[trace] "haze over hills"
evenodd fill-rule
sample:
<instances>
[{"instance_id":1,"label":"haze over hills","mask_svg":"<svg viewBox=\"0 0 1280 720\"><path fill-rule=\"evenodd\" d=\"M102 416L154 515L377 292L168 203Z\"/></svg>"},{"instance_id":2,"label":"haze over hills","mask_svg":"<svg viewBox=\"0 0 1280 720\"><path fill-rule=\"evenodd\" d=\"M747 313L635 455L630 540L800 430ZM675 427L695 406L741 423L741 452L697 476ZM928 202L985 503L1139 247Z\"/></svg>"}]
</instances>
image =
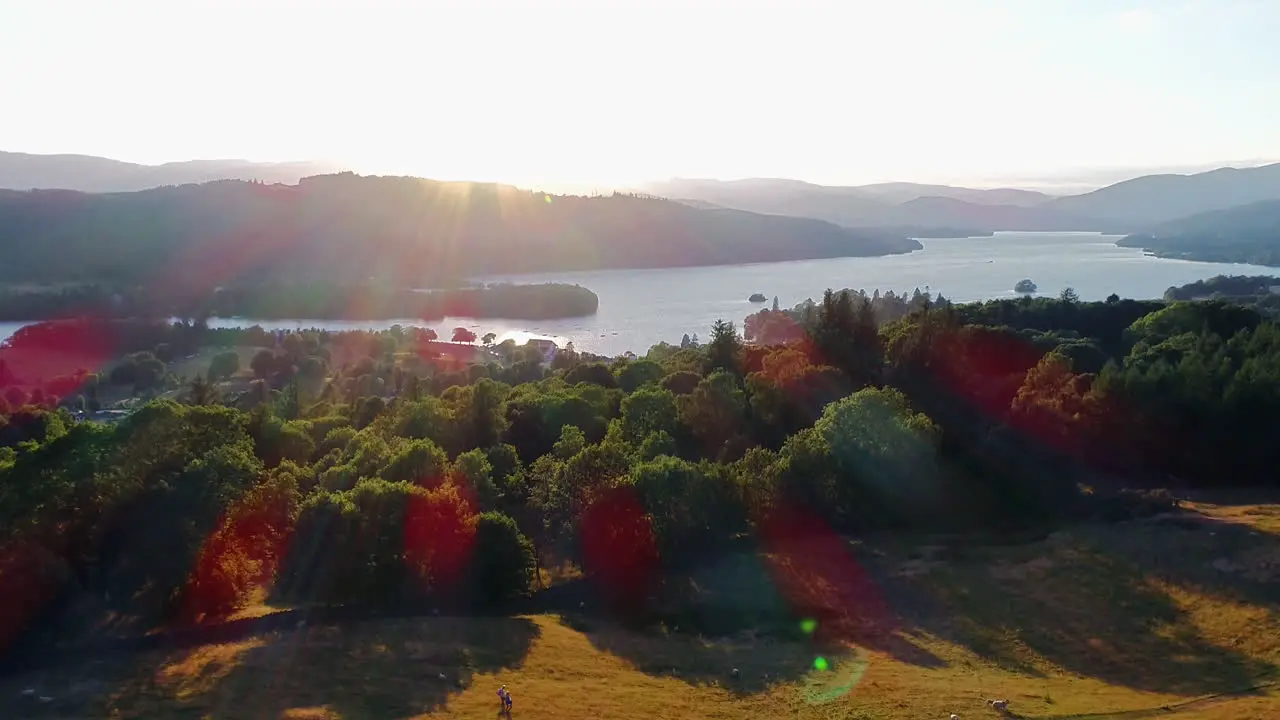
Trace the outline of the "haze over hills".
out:
<instances>
[{"instance_id":1,"label":"haze over hills","mask_svg":"<svg viewBox=\"0 0 1280 720\"><path fill-rule=\"evenodd\" d=\"M963 228L972 231L1011 230L1035 231L1050 230L1103 230L1106 224L1095 219L1043 208L1052 198L1038 192L1013 189L981 189L909 183L887 183L863 186L822 186L795 180L751 179L732 181L697 179L675 179L644 186L647 192L688 202L698 202L762 213L814 217L850 227L908 227L920 229Z\"/></svg>"},{"instance_id":2,"label":"haze over hills","mask_svg":"<svg viewBox=\"0 0 1280 720\"><path fill-rule=\"evenodd\" d=\"M262 163L236 159L196 160L150 165L131 163L94 156L67 154L45 155L0 151L0 189L24 190L31 189L63 189L87 192L122 192L224 179L255 180L271 183L295 183L302 177L336 171L340 168L314 162Z\"/></svg>"},{"instance_id":3,"label":"haze over hills","mask_svg":"<svg viewBox=\"0 0 1280 720\"><path fill-rule=\"evenodd\" d=\"M1250 168L1222 168L1191 174L1155 174L1130 179L1079 195L1057 196L1020 188L974 188L948 185L893 182L854 186L826 186L794 179L756 178L733 180L676 178L637 186L642 192L676 200L699 209L730 209L762 214L812 218L854 228L891 228L918 233L1085 230L1134 233L1186 216L1280 197L1280 163ZM319 162L259 163L242 160L199 160L151 166L81 155L42 155L0 152L0 189L50 188L97 192L122 192L224 179L236 179L291 184L304 177L333 171Z\"/></svg>"},{"instance_id":4,"label":"haze over hills","mask_svg":"<svg viewBox=\"0 0 1280 720\"><path fill-rule=\"evenodd\" d=\"M1060 197L1020 189L981 189L908 183L888 183L864 186L825 186L791 180L755 179L731 181L675 179L647 185L644 189L657 195L764 213L810 216L853 227L943 227L1017 231L1089 230L1133 232L1199 212L1223 209L1257 201L1280 198L1280 163L1252 168L1223 168L1188 175L1164 174L1138 177L1080 195Z\"/></svg>"},{"instance_id":5,"label":"haze over hills","mask_svg":"<svg viewBox=\"0 0 1280 720\"><path fill-rule=\"evenodd\" d=\"M231 180L126 193L92 194L58 190L22 192L0 190L0 279L33 282L87 281L216 285L281 277L360 282L373 276L408 288L480 274L611 268L654 268L890 254L920 249L921 244L896 233L845 228L816 219L762 215L727 209L699 210L674 201L626 195L593 197L551 196L495 184L449 183L402 177L369 177L343 173L305 178L296 185L265 185Z\"/></svg>"},{"instance_id":6,"label":"haze over hills","mask_svg":"<svg viewBox=\"0 0 1280 720\"><path fill-rule=\"evenodd\" d=\"M1168 174L1145 176L1117 183L1085 194L1059 198L1047 203L1046 207L1124 224L1148 226L1200 213L1229 208L1266 200L1280 199L1280 162L1268 165L1244 169L1227 167L1190 175Z\"/></svg>"}]
</instances>

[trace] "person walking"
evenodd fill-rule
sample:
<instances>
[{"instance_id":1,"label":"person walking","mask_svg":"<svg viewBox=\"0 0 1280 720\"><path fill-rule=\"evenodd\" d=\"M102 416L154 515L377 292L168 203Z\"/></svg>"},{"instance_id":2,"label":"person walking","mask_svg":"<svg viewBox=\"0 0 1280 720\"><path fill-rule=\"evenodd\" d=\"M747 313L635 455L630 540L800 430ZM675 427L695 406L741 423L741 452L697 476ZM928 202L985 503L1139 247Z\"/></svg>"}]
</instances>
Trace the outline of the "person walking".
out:
<instances>
[{"instance_id":1,"label":"person walking","mask_svg":"<svg viewBox=\"0 0 1280 720\"><path fill-rule=\"evenodd\" d=\"M502 685L498 691L498 695L500 699L501 707L500 711L510 717L512 706L512 700L510 692L505 685Z\"/></svg>"}]
</instances>

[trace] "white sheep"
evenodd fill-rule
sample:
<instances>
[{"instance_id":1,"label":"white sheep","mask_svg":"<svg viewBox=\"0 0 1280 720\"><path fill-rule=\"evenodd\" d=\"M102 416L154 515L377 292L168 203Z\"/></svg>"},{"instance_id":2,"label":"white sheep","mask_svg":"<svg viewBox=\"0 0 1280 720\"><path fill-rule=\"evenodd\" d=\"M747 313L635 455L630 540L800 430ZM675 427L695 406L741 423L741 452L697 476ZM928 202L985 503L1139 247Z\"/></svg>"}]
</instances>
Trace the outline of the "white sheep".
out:
<instances>
[{"instance_id":1,"label":"white sheep","mask_svg":"<svg viewBox=\"0 0 1280 720\"><path fill-rule=\"evenodd\" d=\"M949 714L951 715L949 720L960 720L960 716L954 713Z\"/></svg>"},{"instance_id":2,"label":"white sheep","mask_svg":"<svg viewBox=\"0 0 1280 720\"><path fill-rule=\"evenodd\" d=\"M1008 704L1008 700L1002 699L993 699L987 701L989 706L1002 713L1007 712Z\"/></svg>"}]
</instances>

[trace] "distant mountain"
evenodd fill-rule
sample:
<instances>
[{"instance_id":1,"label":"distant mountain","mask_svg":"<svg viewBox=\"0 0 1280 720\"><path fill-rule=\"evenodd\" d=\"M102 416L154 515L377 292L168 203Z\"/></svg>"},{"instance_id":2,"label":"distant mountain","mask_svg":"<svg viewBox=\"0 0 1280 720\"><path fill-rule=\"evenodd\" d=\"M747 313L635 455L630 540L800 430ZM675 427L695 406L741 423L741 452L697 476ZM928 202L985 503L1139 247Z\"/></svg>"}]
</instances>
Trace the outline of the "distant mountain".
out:
<instances>
[{"instance_id":1,"label":"distant mountain","mask_svg":"<svg viewBox=\"0 0 1280 720\"><path fill-rule=\"evenodd\" d=\"M1225 168L1188 175L1170 174L1150 175L1121 182L1084 194L1054 199L1042 206L1057 211L1096 218L1123 226L1141 228L1200 213L1231 208L1264 200L1280 199L1280 163L1243 169Z\"/></svg>"},{"instance_id":2,"label":"distant mountain","mask_svg":"<svg viewBox=\"0 0 1280 720\"><path fill-rule=\"evenodd\" d=\"M1051 196L1035 192L1012 189L988 190L907 183L891 183L862 186L825 186L785 179L751 179L732 181L697 179L675 179L644 186L646 192L691 203L703 203L760 213L812 217L850 227L910 227L935 236L939 230L969 228L976 234L988 234L994 230L1104 230L1106 224L1093 218L1045 208Z\"/></svg>"},{"instance_id":3,"label":"distant mountain","mask_svg":"<svg viewBox=\"0 0 1280 720\"><path fill-rule=\"evenodd\" d=\"M269 183L296 183L300 178L334 171L340 168L309 162L273 163L256 163L244 160L199 160L169 163L154 166L130 163L93 156L65 154L52 155L0 152L0 189L24 190L33 189L63 189L87 192L126 192L165 186L207 182L222 179L257 180Z\"/></svg>"},{"instance_id":4,"label":"distant mountain","mask_svg":"<svg viewBox=\"0 0 1280 720\"><path fill-rule=\"evenodd\" d=\"M896 204L905 203L916 199L932 197L947 198L983 205L1007 205L1027 207L1033 207L1049 200L1054 197L1038 191L1007 188L979 189L942 185L934 185L898 182L857 186L850 188L865 196Z\"/></svg>"},{"instance_id":5,"label":"distant mountain","mask_svg":"<svg viewBox=\"0 0 1280 720\"><path fill-rule=\"evenodd\" d=\"M1125 237L1118 244L1129 247L1142 247L1162 257L1217 262L1246 263L1280 267L1280 200L1269 200L1227 209L1207 212L1157 225L1149 231Z\"/></svg>"},{"instance_id":6,"label":"distant mountain","mask_svg":"<svg viewBox=\"0 0 1280 720\"><path fill-rule=\"evenodd\" d=\"M361 281L374 277L392 286L422 287L424 283L482 274L609 268L655 268L902 253L921 248L920 243L893 232L849 229L815 219L761 215L729 209L697 209L674 201L626 195L600 197L550 196L492 184L442 182L402 177L366 177L344 173L304 178L296 185L269 185L224 181L123 193L93 194L59 190L0 191L0 279L28 282L83 282L202 287L278 279Z\"/></svg>"},{"instance_id":7,"label":"distant mountain","mask_svg":"<svg viewBox=\"0 0 1280 720\"><path fill-rule=\"evenodd\" d=\"M668 181L645 184L641 190L658 196L685 201L696 201L722 207L766 214L815 218L850 227L885 225L885 212L890 204L858 193L855 188L823 186L796 180L778 179L750 179L726 181L710 179L673 179Z\"/></svg>"},{"instance_id":8,"label":"distant mountain","mask_svg":"<svg viewBox=\"0 0 1280 720\"><path fill-rule=\"evenodd\" d=\"M1105 226L1096 220L1042 207L1029 207L1010 205L982 204L944 197L922 197L895 206L890 212L895 219L894 225L917 225L925 227L955 227L978 228L1006 231L1074 231L1104 230Z\"/></svg>"}]
</instances>

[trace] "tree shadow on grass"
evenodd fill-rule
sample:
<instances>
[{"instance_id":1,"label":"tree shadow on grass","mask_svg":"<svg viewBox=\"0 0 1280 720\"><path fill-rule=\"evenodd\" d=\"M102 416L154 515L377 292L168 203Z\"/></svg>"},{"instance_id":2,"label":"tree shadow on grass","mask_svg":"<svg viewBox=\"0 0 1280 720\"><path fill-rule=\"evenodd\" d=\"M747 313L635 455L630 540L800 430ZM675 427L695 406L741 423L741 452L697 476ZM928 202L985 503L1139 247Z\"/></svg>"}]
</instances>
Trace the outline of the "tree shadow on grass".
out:
<instances>
[{"instance_id":1,"label":"tree shadow on grass","mask_svg":"<svg viewBox=\"0 0 1280 720\"><path fill-rule=\"evenodd\" d=\"M161 650L120 658L115 667L104 667L99 683L110 687L91 702L72 708L57 700L49 708L79 716L164 717L215 717L278 718L294 708L324 708L344 718L407 717L442 708L450 696L468 688L476 675L520 666L538 635L537 625L525 618L433 618L387 620L340 626L314 626L250 636L233 642L174 651ZM34 681L16 677L9 685ZM76 679L85 681L82 667ZM58 671L65 677L71 666Z\"/></svg>"},{"instance_id":2,"label":"tree shadow on grass","mask_svg":"<svg viewBox=\"0 0 1280 720\"><path fill-rule=\"evenodd\" d=\"M1280 535L1240 521L1248 518L1219 519L1192 510L1174 515L1127 523L1119 526L1101 526L1076 534L1098 551L1132 564L1147 574L1180 586L1196 588L1219 597L1260 605L1280 605ZM1258 508L1252 512L1269 515L1274 508Z\"/></svg>"},{"instance_id":3,"label":"tree shadow on grass","mask_svg":"<svg viewBox=\"0 0 1280 720\"><path fill-rule=\"evenodd\" d=\"M678 679L693 685L706 685L720 687L736 695L758 694L778 682L795 681L810 673L822 652L806 642L776 637L753 637L747 634L731 637L712 638L629 621L620 622L595 616L572 614L561 617L563 623L584 634L594 647L623 659L644 674ZM840 658L835 654L831 654L831 663Z\"/></svg>"},{"instance_id":4,"label":"tree shadow on grass","mask_svg":"<svg viewBox=\"0 0 1280 720\"><path fill-rule=\"evenodd\" d=\"M1152 570L1095 543L1069 538L1004 550L982 561L951 562L907 583L915 586L897 590L930 597L936 609L915 618L922 630L964 645L981 657L1013 670L1028 668L1028 653L1075 674L1141 690L1190 696L1234 691L1251 685L1275 672L1274 666L1204 638L1183 609L1158 584ZM1125 543L1142 543L1141 537L1128 536ZM1133 528L1117 529L1128 534Z\"/></svg>"},{"instance_id":5,"label":"tree shadow on grass","mask_svg":"<svg viewBox=\"0 0 1280 720\"><path fill-rule=\"evenodd\" d=\"M900 661L934 669L946 663L904 635L901 623L843 544L834 558L824 558L803 544L784 547L774 546L771 553L734 552L698 567L688 575L668 579L654 595L621 611L604 612L603 596L585 603L585 609L562 615L562 622L585 634L594 647L624 659L646 674L675 677L696 685L716 685L736 694L755 694L778 682L809 681L814 671L861 677L870 651L888 654Z\"/></svg>"}]
</instances>

